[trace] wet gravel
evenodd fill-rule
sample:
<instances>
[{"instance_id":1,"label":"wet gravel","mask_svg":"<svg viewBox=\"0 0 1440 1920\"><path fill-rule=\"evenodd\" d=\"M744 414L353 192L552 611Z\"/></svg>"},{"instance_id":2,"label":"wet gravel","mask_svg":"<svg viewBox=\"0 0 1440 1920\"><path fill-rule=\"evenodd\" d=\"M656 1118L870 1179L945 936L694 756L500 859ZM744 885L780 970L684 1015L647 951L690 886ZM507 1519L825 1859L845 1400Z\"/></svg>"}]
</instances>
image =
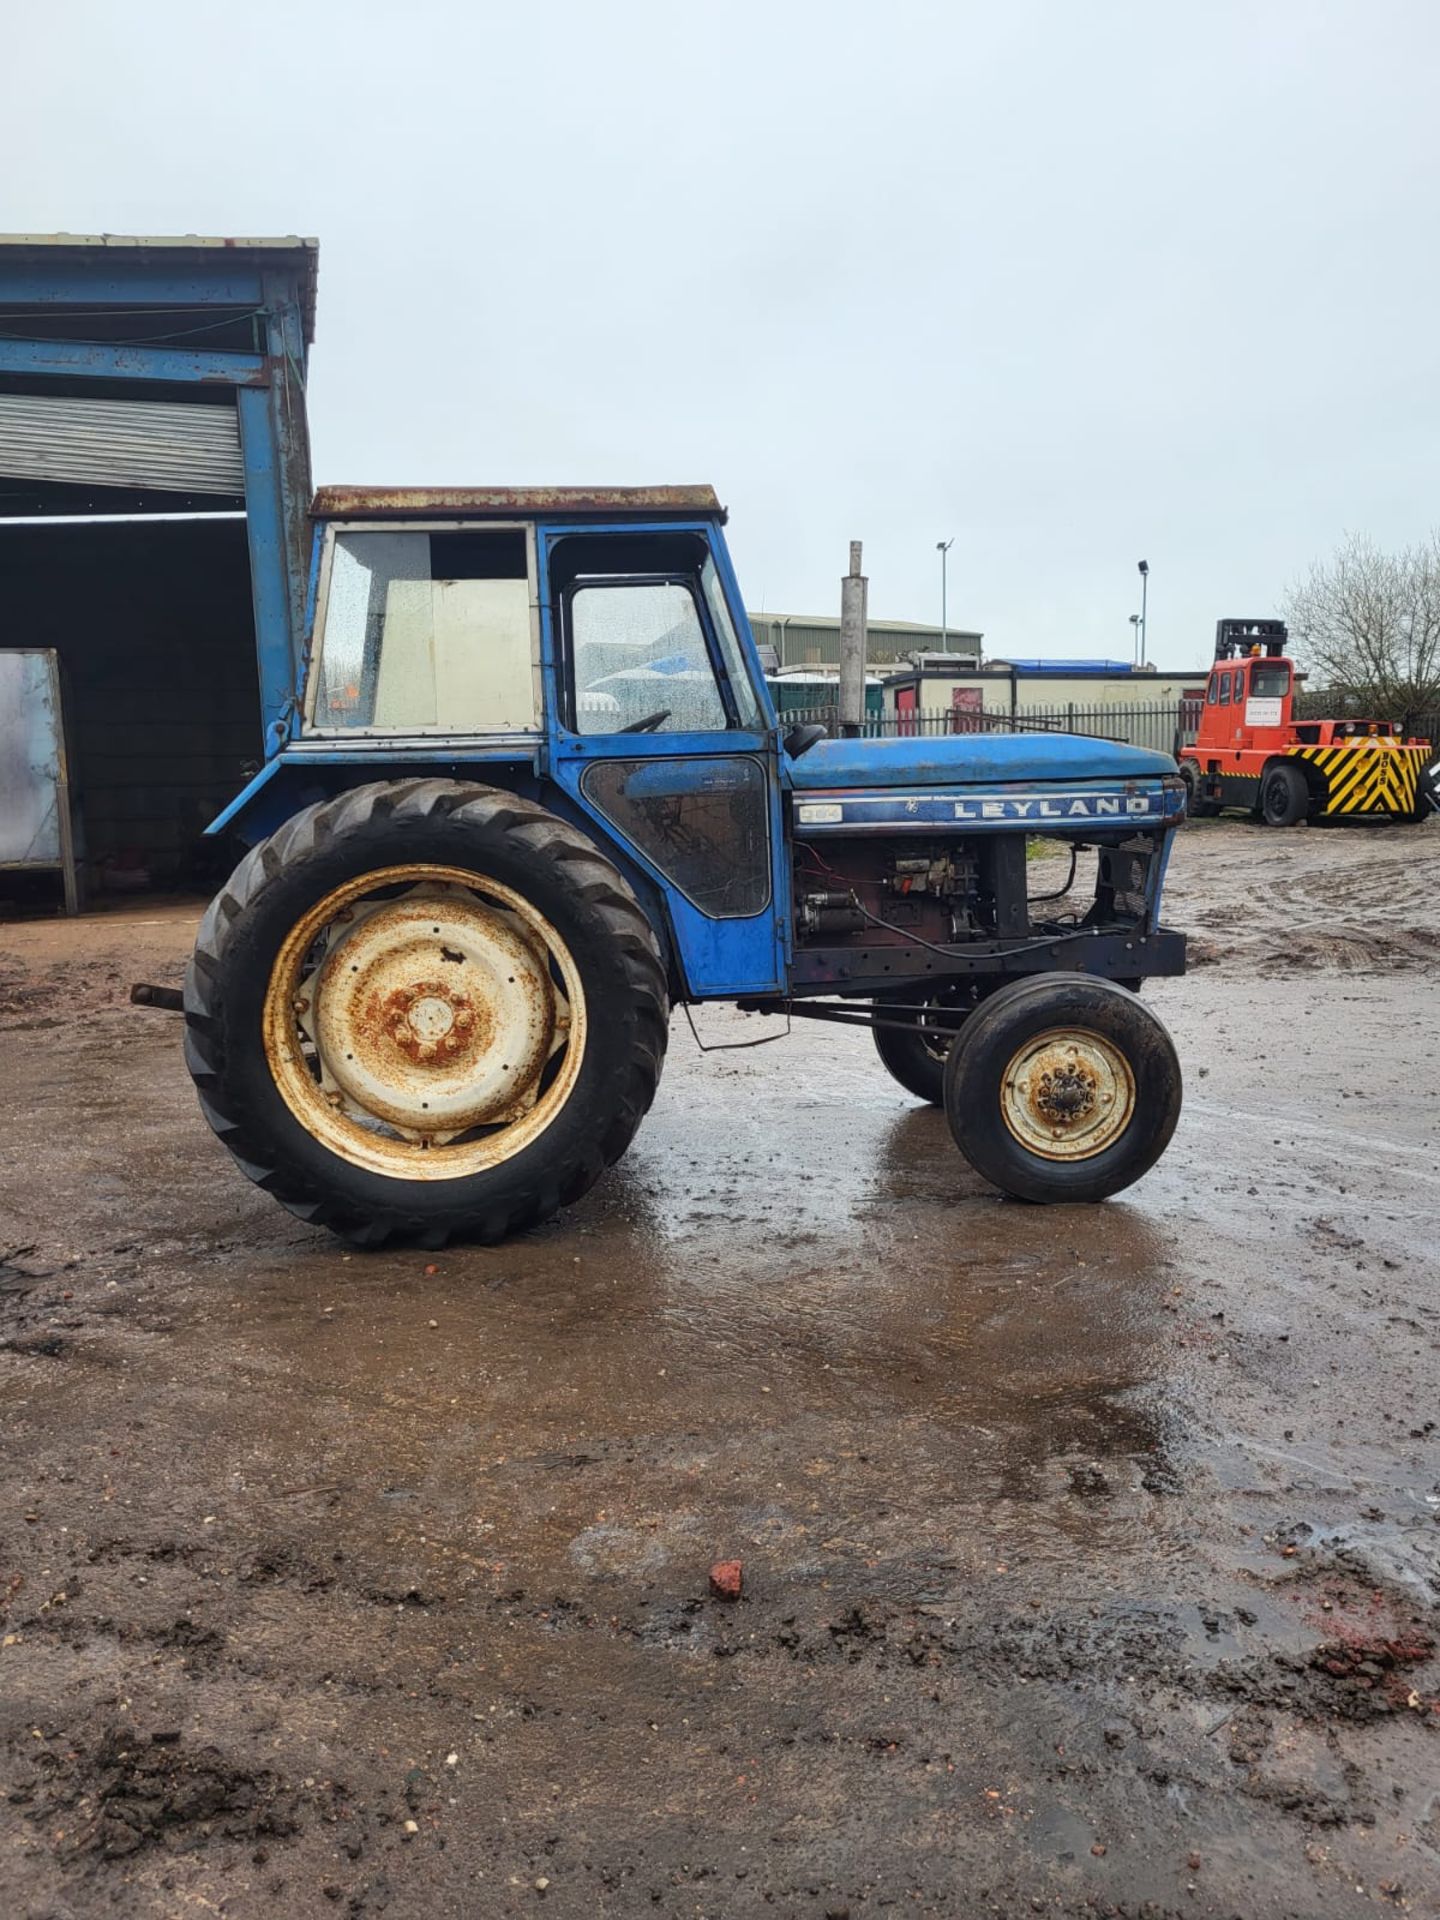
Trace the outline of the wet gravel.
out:
<instances>
[{"instance_id":1,"label":"wet gravel","mask_svg":"<svg viewBox=\"0 0 1440 1920\"><path fill-rule=\"evenodd\" d=\"M1230 821L1185 829L1172 868L1171 919L1196 933L1198 968L1149 990L1186 1062L1187 1107L1166 1160L1128 1195L1097 1209L1032 1209L999 1200L958 1160L943 1122L888 1081L863 1034L807 1029L761 1050L700 1057L679 1021L658 1103L625 1164L570 1215L509 1247L359 1255L298 1224L235 1175L195 1112L173 1018L122 1005L131 978L176 978L198 910L140 902L86 923L0 926L0 1396L6 1461L0 1509L0 1912L37 1920L113 1915L929 1915L1314 1916L1440 1911L1440 886L1440 819L1423 828L1271 834ZM705 1038L751 1037L760 1023L708 1008L696 1016ZM742 1598L711 1593L713 1563L743 1561Z\"/></svg>"}]
</instances>

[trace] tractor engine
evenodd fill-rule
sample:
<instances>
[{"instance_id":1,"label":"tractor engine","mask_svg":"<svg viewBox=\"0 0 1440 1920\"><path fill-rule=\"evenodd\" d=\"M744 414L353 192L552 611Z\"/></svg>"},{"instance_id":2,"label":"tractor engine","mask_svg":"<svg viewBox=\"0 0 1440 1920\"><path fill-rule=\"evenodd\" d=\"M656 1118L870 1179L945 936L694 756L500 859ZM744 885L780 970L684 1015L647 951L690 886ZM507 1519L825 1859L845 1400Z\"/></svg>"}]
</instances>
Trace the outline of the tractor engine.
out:
<instances>
[{"instance_id":1,"label":"tractor engine","mask_svg":"<svg viewBox=\"0 0 1440 1920\"><path fill-rule=\"evenodd\" d=\"M905 840L901 847L858 837L826 840L824 853L804 841L795 844L795 889L797 942L829 945L849 935L863 936L868 943L921 941L947 945L996 930L995 899L981 881L982 855L973 842L938 839L931 841Z\"/></svg>"},{"instance_id":2,"label":"tractor engine","mask_svg":"<svg viewBox=\"0 0 1440 1920\"><path fill-rule=\"evenodd\" d=\"M1141 832L1105 843L1069 841L1069 869L1057 862L1028 863L1025 835L1010 833L957 838L905 838L899 842L872 836L826 836L822 853L814 842L796 841L793 853L796 951L863 946L868 950L889 946L929 948L1084 932L1148 933L1153 923L1152 892L1156 886L1164 841L1159 833ZM1093 852L1084 886L1076 888L1079 855Z\"/></svg>"}]
</instances>

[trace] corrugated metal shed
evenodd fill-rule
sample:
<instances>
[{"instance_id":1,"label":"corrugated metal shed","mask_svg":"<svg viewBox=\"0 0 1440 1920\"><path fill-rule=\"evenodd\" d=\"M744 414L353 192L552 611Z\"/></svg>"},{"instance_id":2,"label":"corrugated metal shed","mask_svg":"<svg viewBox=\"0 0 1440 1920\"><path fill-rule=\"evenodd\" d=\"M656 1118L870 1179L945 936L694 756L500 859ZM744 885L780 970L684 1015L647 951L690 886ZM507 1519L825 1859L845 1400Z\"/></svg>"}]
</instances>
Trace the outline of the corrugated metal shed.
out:
<instances>
[{"instance_id":1,"label":"corrugated metal shed","mask_svg":"<svg viewBox=\"0 0 1440 1920\"><path fill-rule=\"evenodd\" d=\"M278 265L300 270L300 301L305 343L314 344L319 242L315 237L293 236L263 237L215 236L154 236L0 233L0 246L11 259L24 261L28 254L46 263L67 253L93 260L108 253L122 259L138 257L146 268L199 264L213 271L218 260L231 253L247 266Z\"/></svg>"},{"instance_id":2,"label":"corrugated metal shed","mask_svg":"<svg viewBox=\"0 0 1440 1920\"><path fill-rule=\"evenodd\" d=\"M235 406L193 405L70 397L31 393L0 394L0 476L82 484L236 495L244 494L244 473Z\"/></svg>"}]
</instances>

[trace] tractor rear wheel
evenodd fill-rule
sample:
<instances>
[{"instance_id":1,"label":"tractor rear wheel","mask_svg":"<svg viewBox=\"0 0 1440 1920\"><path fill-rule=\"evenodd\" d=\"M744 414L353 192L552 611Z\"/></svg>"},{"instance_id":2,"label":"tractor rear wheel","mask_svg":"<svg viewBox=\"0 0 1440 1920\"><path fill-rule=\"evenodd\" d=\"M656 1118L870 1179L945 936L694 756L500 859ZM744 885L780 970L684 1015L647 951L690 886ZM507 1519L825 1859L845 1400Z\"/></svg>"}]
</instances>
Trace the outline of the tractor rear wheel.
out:
<instances>
[{"instance_id":1,"label":"tractor rear wheel","mask_svg":"<svg viewBox=\"0 0 1440 1920\"><path fill-rule=\"evenodd\" d=\"M1295 765L1281 762L1267 769L1262 777L1259 809L1263 823L1276 828L1292 827L1306 819L1310 806L1310 795L1304 776Z\"/></svg>"},{"instance_id":2,"label":"tractor rear wheel","mask_svg":"<svg viewBox=\"0 0 1440 1920\"><path fill-rule=\"evenodd\" d=\"M906 1090L930 1105L943 1106L944 1064L953 1041L953 1035L969 1011L969 998L963 1007L951 1007L951 995L938 995L924 1000L925 1015L904 1014L887 1008L883 1001L876 1001L873 1011L885 1020L905 1022L900 1025L874 1025L871 1030L876 1050L887 1071ZM949 1030L937 1033L934 1028L943 1025Z\"/></svg>"},{"instance_id":3,"label":"tractor rear wheel","mask_svg":"<svg viewBox=\"0 0 1440 1920\"><path fill-rule=\"evenodd\" d=\"M436 1247L453 1236L492 1241L542 1220L581 1196L626 1149L656 1090L667 1039L668 992L654 931L623 878L584 835L534 804L493 788L441 778L367 785L299 813L248 855L204 916L185 984L186 1056L207 1120L247 1175L297 1215L369 1246L397 1237Z\"/></svg>"},{"instance_id":4,"label":"tractor rear wheel","mask_svg":"<svg viewBox=\"0 0 1440 1920\"><path fill-rule=\"evenodd\" d=\"M945 1063L945 1112L957 1145L979 1173L1012 1197L1038 1203L1099 1201L1129 1186L1157 1161L1173 1134L1181 1106L1181 1073L1173 1045L1162 1023L1136 996L1116 984L1071 972L1020 980L999 990L967 1019Z\"/></svg>"}]
</instances>

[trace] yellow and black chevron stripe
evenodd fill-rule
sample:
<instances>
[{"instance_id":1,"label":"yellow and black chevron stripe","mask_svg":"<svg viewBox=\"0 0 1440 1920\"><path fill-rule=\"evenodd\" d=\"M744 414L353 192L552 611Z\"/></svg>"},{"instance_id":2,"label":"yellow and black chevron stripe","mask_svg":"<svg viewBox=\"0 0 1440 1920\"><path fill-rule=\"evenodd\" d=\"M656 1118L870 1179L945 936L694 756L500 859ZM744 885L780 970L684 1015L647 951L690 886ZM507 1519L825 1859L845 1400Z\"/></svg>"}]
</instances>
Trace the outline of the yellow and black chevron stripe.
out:
<instances>
[{"instance_id":1,"label":"yellow and black chevron stripe","mask_svg":"<svg viewBox=\"0 0 1440 1920\"><path fill-rule=\"evenodd\" d=\"M1298 746L1288 749L1288 755L1310 761L1324 777L1326 796L1319 813L1326 815L1385 813L1408 816L1417 812L1419 780L1431 754L1428 747L1409 746L1386 737L1363 737L1330 746Z\"/></svg>"}]
</instances>

